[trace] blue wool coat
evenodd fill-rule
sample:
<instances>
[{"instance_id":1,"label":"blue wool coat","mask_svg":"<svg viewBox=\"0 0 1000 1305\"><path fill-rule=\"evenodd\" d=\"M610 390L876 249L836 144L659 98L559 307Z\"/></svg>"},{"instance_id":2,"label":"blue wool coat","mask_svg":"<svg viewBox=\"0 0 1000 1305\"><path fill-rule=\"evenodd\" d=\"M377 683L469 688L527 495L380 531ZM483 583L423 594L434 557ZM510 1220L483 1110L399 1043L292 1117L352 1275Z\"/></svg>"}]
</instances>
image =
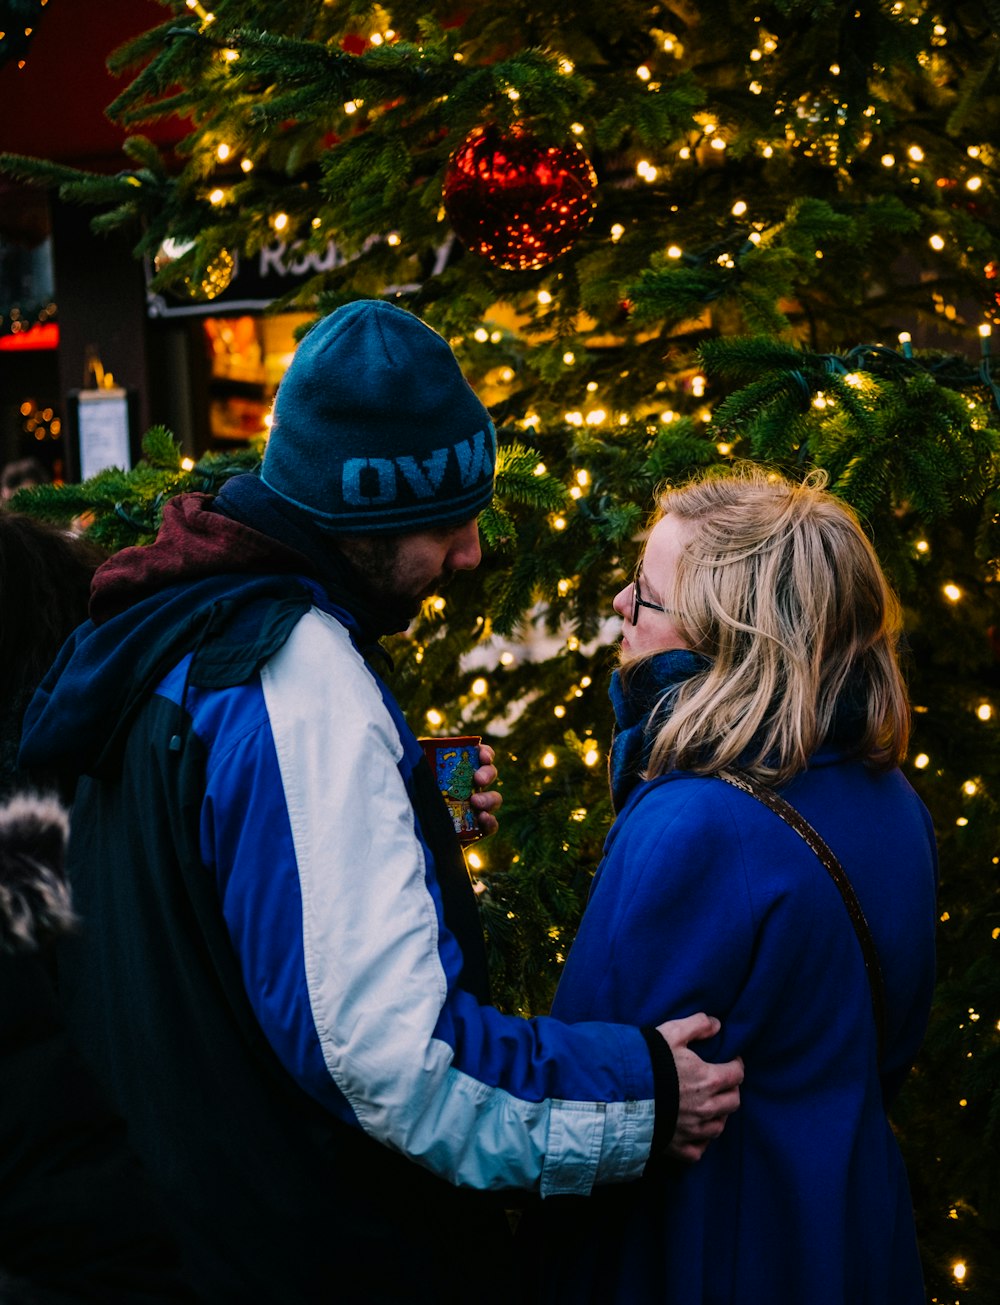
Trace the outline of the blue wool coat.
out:
<instances>
[{"instance_id":1,"label":"blue wool coat","mask_svg":"<svg viewBox=\"0 0 1000 1305\"><path fill-rule=\"evenodd\" d=\"M540 1300L665 1305L920 1305L924 1298L907 1177L885 1110L911 1064L925 1030L934 979L936 856L930 816L900 771L878 774L832 750L823 752L782 792L826 839L851 878L877 945L886 986L887 1038L880 1065L867 976L857 938L833 879L797 834L755 799L715 779L675 773L636 785L615 822L552 1011L562 1020L619 1020L646 1025L704 1010L722 1019L721 1034L696 1048L709 1060L744 1059L742 1106L697 1165L651 1168L640 1183L589 1199L543 1203L540 1232L545 1254Z\"/></svg>"}]
</instances>

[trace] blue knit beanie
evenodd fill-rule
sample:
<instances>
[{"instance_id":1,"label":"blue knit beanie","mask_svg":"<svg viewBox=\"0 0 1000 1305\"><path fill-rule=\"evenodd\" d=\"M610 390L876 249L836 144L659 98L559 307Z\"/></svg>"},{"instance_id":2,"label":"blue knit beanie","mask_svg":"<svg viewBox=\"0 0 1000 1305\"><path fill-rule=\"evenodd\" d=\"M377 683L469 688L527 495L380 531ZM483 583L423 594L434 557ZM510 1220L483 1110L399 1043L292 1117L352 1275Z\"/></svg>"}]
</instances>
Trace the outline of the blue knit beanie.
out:
<instances>
[{"instance_id":1,"label":"blue knit beanie","mask_svg":"<svg viewBox=\"0 0 1000 1305\"><path fill-rule=\"evenodd\" d=\"M492 499L497 435L488 412L468 384L447 341L411 313L382 300L357 300L320 320L301 342L279 387L261 473L262 482L284 499L309 513L319 526L333 532L411 532L470 520Z\"/></svg>"}]
</instances>

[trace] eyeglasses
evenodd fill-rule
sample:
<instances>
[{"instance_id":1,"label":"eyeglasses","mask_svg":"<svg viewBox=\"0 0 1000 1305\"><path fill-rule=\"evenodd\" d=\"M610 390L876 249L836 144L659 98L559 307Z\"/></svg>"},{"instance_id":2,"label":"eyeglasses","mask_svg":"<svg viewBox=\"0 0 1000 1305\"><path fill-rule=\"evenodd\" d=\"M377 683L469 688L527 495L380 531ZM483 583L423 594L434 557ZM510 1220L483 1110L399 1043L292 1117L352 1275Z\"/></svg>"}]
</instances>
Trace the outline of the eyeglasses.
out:
<instances>
[{"instance_id":1,"label":"eyeglasses","mask_svg":"<svg viewBox=\"0 0 1000 1305\"><path fill-rule=\"evenodd\" d=\"M637 624L640 606L662 613L666 611L665 607L642 598L641 594L640 581L642 570L642 562L637 567L633 581L633 603L631 621L632 626Z\"/></svg>"}]
</instances>

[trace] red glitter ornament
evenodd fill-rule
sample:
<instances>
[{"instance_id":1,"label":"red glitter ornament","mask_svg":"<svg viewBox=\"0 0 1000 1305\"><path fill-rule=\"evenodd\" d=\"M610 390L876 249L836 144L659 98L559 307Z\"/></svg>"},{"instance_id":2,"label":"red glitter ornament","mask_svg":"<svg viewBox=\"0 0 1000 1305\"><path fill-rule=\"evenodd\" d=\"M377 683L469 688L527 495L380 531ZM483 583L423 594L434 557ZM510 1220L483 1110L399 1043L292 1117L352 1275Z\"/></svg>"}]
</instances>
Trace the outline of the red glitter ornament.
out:
<instances>
[{"instance_id":1,"label":"red glitter ornament","mask_svg":"<svg viewBox=\"0 0 1000 1305\"><path fill-rule=\"evenodd\" d=\"M597 180L593 167L579 143L551 147L540 142L525 129L516 127L504 134L498 126L490 125L475 128L450 158L443 182L444 208L456 234L470 251L504 269L521 271L541 268L567 252L590 220Z\"/></svg>"}]
</instances>

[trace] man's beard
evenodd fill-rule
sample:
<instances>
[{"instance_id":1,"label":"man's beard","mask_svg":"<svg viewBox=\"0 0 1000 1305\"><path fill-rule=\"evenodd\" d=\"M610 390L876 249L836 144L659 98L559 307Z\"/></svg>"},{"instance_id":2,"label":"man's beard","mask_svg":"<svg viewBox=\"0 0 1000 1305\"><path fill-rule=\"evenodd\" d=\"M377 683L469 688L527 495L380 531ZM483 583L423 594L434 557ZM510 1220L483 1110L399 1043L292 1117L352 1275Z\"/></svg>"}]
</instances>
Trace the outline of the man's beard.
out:
<instances>
[{"instance_id":1,"label":"man's beard","mask_svg":"<svg viewBox=\"0 0 1000 1305\"><path fill-rule=\"evenodd\" d=\"M400 576L399 556L403 540L400 536L341 536L340 549L351 564L373 607L377 610L382 634L391 634L403 632L420 613L423 603L451 582L452 573L443 571L418 592L408 589Z\"/></svg>"}]
</instances>

